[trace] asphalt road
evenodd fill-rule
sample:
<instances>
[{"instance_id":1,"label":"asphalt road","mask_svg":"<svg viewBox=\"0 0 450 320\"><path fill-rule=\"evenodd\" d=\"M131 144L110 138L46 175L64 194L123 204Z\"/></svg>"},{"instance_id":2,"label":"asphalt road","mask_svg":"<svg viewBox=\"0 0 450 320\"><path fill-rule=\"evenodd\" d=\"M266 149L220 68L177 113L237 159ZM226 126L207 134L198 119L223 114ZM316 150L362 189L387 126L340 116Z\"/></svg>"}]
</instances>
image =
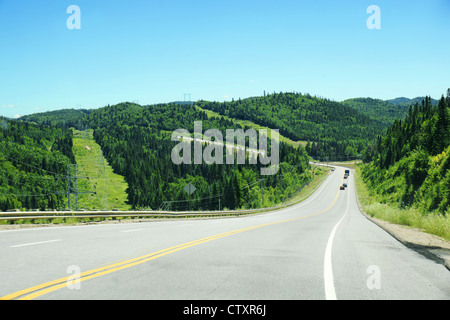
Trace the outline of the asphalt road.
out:
<instances>
[{"instance_id":1,"label":"asphalt road","mask_svg":"<svg viewBox=\"0 0 450 320\"><path fill-rule=\"evenodd\" d=\"M4 299L62 299L66 300L115 299L183 299L196 300L227 299L263 300L382 299L450 299L450 272L443 266L406 247L360 214L356 201L353 174L348 181L349 187L345 190L338 190L343 181L344 168L337 168L314 194L302 203L277 211L246 217L203 220L174 220L151 222L39 228L5 231L0 231L0 296Z\"/></svg>"}]
</instances>

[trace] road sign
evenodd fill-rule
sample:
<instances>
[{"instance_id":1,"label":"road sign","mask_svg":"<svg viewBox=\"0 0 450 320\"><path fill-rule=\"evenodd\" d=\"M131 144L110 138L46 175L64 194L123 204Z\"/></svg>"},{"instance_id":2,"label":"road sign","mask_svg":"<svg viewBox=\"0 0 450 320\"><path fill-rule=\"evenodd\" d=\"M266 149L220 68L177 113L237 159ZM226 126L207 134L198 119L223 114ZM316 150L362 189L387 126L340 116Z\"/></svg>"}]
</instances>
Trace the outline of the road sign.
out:
<instances>
[{"instance_id":1,"label":"road sign","mask_svg":"<svg viewBox=\"0 0 450 320\"><path fill-rule=\"evenodd\" d=\"M196 190L195 186L190 183L188 183L184 189L184 190L188 195L192 195Z\"/></svg>"}]
</instances>

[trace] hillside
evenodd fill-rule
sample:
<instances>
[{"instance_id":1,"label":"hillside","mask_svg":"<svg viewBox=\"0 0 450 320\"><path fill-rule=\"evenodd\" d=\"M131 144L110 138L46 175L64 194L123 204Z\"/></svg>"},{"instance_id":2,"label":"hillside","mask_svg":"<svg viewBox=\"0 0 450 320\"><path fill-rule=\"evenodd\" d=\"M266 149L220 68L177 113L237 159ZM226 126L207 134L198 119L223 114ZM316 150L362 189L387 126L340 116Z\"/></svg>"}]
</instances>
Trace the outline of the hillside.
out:
<instances>
[{"instance_id":1,"label":"hillside","mask_svg":"<svg viewBox=\"0 0 450 320\"><path fill-rule=\"evenodd\" d=\"M61 110L26 116L15 122L3 120L3 146L8 141L14 141L14 148L8 147L2 166L16 166L10 159L30 155L41 160L25 160L35 165L20 168L18 173L11 169L9 175L2 175L3 191L3 209L18 206L33 208L63 208L66 204L67 163L78 163L80 174L90 177L80 181L79 187L98 194L80 195L80 207L105 208L157 208L162 205L175 210L233 208L253 208L275 204L293 196L310 176L307 152L315 158L338 160L350 158L362 153L367 164L364 172L365 182L388 200L410 205L421 201L428 210L446 208L438 198L443 195L441 179L446 179L447 142L443 124L443 104L448 104L447 100L439 101L439 106L433 106L433 100L427 97L422 103L407 107L399 106L377 99L365 98L350 99L341 103L297 93L275 93L268 95L222 103L203 101L192 103L174 103L143 106L133 103L123 103L94 110ZM260 182L261 164L249 165L247 157L245 165L173 164L170 153L178 143L170 139L173 131L182 128L192 133L195 121L202 121L203 130L216 129L224 133L226 129L271 128L279 129L281 134L280 155L280 168L277 175L266 177ZM41 175L50 180L45 170L49 168L48 159L59 156L61 164L55 171L54 188L45 187L39 183L25 183L36 196L18 198L21 190L15 183L14 176L26 175L27 170L35 178ZM190 182L196 186L195 199L189 203L184 187ZM59 195L47 193L44 201L31 200L42 194L42 188L58 191ZM108 180L100 176L106 169ZM436 171L429 163L436 164L440 169ZM75 127L75 136L67 127ZM438 193L438 197L431 197L429 192ZM425 177L419 183L415 177L421 177Z\"/></svg>"},{"instance_id":2,"label":"hillside","mask_svg":"<svg viewBox=\"0 0 450 320\"><path fill-rule=\"evenodd\" d=\"M426 98L423 105L416 105L410 109L404 121L398 120L388 129L385 137L379 136L376 143L367 149L366 156L367 164L363 166L362 175L370 191L379 199L384 202L395 203L402 207L417 207L426 214L434 211L439 214L448 214L450 209L450 89L446 98L442 97L439 101L438 106L433 106L430 98Z\"/></svg>"},{"instance_id":3,"label":"hillside","mask_svg":"<svg viewBox=\"0 0 450 320\"><path fill-rule=\"evenodd\" d=\"M117 105L98 109L89 114L87 121L89 127L93 128L95 141L102 147L105 157L117 173L125 177L128 187L127 191L129 203L134 208L157 208L164 202L174 210L200 209L237 208L254 208L272 205L295 195L296 191L310 178L308 158L303 148L295 148L285 142L280 142L280 166L279 175L260 177L261 164L251 165L247 159L245 164L210 165L204 162L198 165L186 164L176 165L171 158L171 152L178 142L171 140L171 133L175 130L183 128L193 133L195 121L202 121L204 131L208 129L217 129L224 133L229 129L238 128L247 129L229 119L222 117L210 117L203 111L192 105L166 104L143 106L131 103L122 103ZM194 201L188 202L189 197L183 189L191 182L196 188ZM221 151L224 158L227 152Z\"/></svg>"},{"instance_id":4,"label":"hillside","mask_svg":"<svg viewBox=\"0 0 450 320\"><path fill-rule=\"evenodd\" d=\"M391 99L384 101L386 102L395 105L400 106L407 107L410 105L415 105L416 103L420 104L428 97L417 97L412 99L403 97L398 97L400 98ZM433 106L437 106L439 101L440 100L437 100L430 98L431 103Z\"/></svg>"},{"instance_id":5,"label":"hillside","mask_svg":"<svg viewBox=\"0 0 450 320\"><path fill-rule=\"evenodd\" d=\"M242 165L204 165L198 166L173 164L170 158L172 148L177 144L169 140L173 130L185 128L192 132L194 121L203 121L203 131L211 128L218 129L224 132L228 129L237 128L259 128L257 125L217 115L212 117L195 105L178 103L143 106L132 103L123 103L94 110L61 110L36 114L21 118L18 123L32 123L62 128L71 127L85 130L81 132L76 130L73 139L73 150L80 175L90 179L79 179L78 191L90 191L98 194L79 195L79 208L99 208L107 204L116 208L155 209L166 203L172 210L187 210L189 205L184 188L189 181L196 186L195 199L191 204L191 209L250 208L273 205L294 196L296 192L310 177L308 159L303 148L299 149L297 144L281 136L280 155L281 165L279 169L279 175L263 179L262 183L259 182L261 164L255 165ZM87 146L92 149L101 148L106 161L114 171L107 174L108 178L115 175L123 177L125 181L100 186L98 179L100 150L88 153ZM94 142L86 132L93 132ZM110 188L102 194L100 190L104 187ZM128 198L127 203L123 203L124 197ZM90 127L94 131L84 131ZM128 185L124 188L116 186Z\"/></svg>"},{"instance_id":6,"label":"hillside","mask_svg":"<svg viewBox=\"0 0 450 320\"><path fill-rule=\"evenodd\" d=\"M85 123L84 118L93 110L81 109L61 109L63 110L58 110L33 114L24 116L23 116L17 120L23 122L28 122L56 127L71 128L71 127L76 128L81 130L85 129Z\"/></svg>"},{"instance_id":7,"label":"hillside","mask_svg":"<svg viewBox=\"0 0 450 320\"><path fill-rule=\"evenodd\" d=\"M65 195L66 187L67 165L74 162L74 156L72 150L72 132L66 129L7 120L0 118L0 211L11 209L48 209L65 208L67 204Z\"/></svg>"},{"instance_id":8,"label":"hillside","mask_svg":"<svg viewBox=\"0 0 450 320\"><path fill-rule=\"evenodd\" d=\"M374 119L376 119L383 123L383 126L387 127L393 124L395 120L404 119L408 113L409 107L410 106L408 103L402 104L395 104L384 101L380 99L364 98L355 98L353 99L349 99L342 101L342 104L352 108L365 115Z\"/></svg>"},{"instance_id":9,"label":"hillside","mask_svg":"<svg viewBox=\"0 0 450 320\"><path fill-rule=\"evenodd\" d=\"M297 93L275 93L266 96L243 99L223 103L217 102L200 101L196 104L203 109L211 110L221 115L240 120L247 120L256 124L278 129L282 135L294 141L310 141L311 147L308 151L311 156L318 158L325 158L337 160L347 159L348 156L353 157L362 152L369 141L375 139L378 134L382 133L385 127L381 121L369 117L342 103Z\"/></svg>"}]
</instances>

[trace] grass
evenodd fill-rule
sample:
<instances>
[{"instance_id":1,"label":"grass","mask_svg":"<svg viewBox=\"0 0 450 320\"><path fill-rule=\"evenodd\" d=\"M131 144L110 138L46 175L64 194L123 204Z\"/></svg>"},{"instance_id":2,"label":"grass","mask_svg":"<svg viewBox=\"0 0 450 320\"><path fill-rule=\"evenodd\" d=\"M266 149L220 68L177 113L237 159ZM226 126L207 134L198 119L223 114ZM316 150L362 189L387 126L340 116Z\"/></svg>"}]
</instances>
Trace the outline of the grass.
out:
<instances>
[{"instance_id":1,"label":"grass","mask_svg":"<svg viewBox=\"0 0 450 320\"><path fill-rule=\"evenodd\" d=\"M331 168L317 167L314 170L314 177L310 183L303 188L300 192L290 199L288 201L289 203L302 201L309 197L324 180L327 176Z\"/></svg>"},{"instance_id":2,"label":"grass","mask_svg":"<svg viewBox=\"0 0 450 320\"><path fill-rule=\"evenodd\" d=\"M103 156L101 152L101 148L95 141L93 137L93 130L88 130L82 131L74 130L73 150L78 167L78 176L83 177L88 177L88 179L78 179L78 191L83 191L96 192L96 194L87 194L79 195L79 208L109 210L113 209L126 210L130 210L131 206L126 204L127 198L126 190L128 186L123 177L114 173L112 168Z\"/></svg>"},{"instance_id":3,"label":"grass","mask_svg":"<svg viewBox=\"0 0 450 320\"><path fill-rule=\"evenodd\" d=\"M363 211L370 216L375 218L397 224L419 229L427 233L435 235L443 238L446 240L450 240L450 217L434 213L425 214L416 208L400 208L392 204L386 203L382 203L380 199L369 191L361 176L361 169L359 166L355 166L355 181L357 194Z\"/></svg>"}]
</instances>

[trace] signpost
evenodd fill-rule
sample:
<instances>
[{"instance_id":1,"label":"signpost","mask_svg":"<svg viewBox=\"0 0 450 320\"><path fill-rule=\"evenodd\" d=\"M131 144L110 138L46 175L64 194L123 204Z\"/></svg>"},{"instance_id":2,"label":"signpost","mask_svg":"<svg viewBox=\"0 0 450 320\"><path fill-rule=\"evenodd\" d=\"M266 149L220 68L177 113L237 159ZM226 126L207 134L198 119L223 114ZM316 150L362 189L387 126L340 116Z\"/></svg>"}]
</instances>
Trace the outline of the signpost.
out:
<instances>
[{"instance_id":1,"label":"signpost","mask_svg":"<svg viewBox=\"0 0 450 320\"><path fill-rule=\"evenodd\" d=\"M188 194L189 198L189 212L191 208L190 207L190 197L196 190L195 186L190 183L188 183L184 189L184 191Z\"/></svg>"}]
</instances>

